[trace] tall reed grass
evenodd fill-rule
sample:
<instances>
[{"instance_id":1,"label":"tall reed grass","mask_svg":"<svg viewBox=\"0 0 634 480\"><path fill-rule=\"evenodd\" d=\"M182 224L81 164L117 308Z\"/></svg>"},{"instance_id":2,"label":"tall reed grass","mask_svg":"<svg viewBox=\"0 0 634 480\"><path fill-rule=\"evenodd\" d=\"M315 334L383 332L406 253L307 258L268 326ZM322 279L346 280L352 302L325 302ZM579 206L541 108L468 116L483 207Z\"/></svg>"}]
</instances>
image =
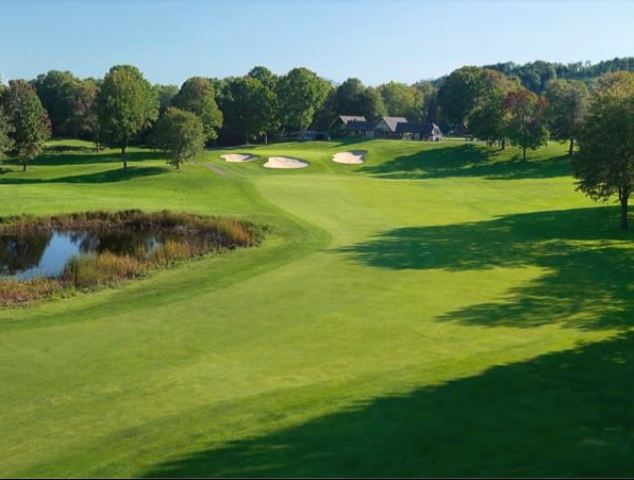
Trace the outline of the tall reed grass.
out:
<instances>
[{"instance_id":1,"label":"tall reed grass","mask_svg":"<svg viewBox=\"0 0 634 480\"><path fill-rule=\"evenodd\" d=\"M197 257L219 250L256 246L267 232L265 228L240 220L166 211L146 213L139 210L126 210L117 212L100 211L63 214L46 217L40 217L25 215L0 219L0 234L25 234L36 231L83 231L103 232L111 230L119 230L137 232L157 232L166 236L166 240L149 252L141 251L131 254L119 255L106 251L93 255L81 255L73 258L66 266L62 275L56 279L39 279L27 281L0 280L0 306L20 304L52 296L63 290L96 288L139 277L154 268L165 267L186 259Z\"/></svg>"}]
</instances>

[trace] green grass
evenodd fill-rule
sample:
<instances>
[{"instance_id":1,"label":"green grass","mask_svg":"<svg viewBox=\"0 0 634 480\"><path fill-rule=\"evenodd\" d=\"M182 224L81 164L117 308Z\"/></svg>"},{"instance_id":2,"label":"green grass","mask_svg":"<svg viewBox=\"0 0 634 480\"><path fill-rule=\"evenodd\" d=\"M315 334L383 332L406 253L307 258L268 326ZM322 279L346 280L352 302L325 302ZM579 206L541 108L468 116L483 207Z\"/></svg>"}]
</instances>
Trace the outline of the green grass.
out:
<instances>
[{"instance_id":1,"label":"green grass","mask_svg":"<svg viewBox=\"0 0 634 480\"><path fill-rule=\"evenodd\" d=\"M452 140L437 144L394 141L287 144L238 149L261 157L247 164L228 164L219 159L223 151L210 151L177 172L147 150L131 150L129 174L123 175L115 152L57 152L35 162L26 174L16 171L0 175L0 202L4 215L135 208L233 216L271 226L271 233L259 248L241 250L162 271L122 287L0 313L0 475L5 476L408 476L634 476L634 337L630 332L634 278L632 236L618 231L618 212L611 206L594 204L575 191L564 146L551 144L521 163L518 150L497 151ZM273 171L260 167L270 153L306 159L311 167L295 171ZM367 149L367 163L358 167L330 162L333 151Z\"/></svg>"}]
</instances>

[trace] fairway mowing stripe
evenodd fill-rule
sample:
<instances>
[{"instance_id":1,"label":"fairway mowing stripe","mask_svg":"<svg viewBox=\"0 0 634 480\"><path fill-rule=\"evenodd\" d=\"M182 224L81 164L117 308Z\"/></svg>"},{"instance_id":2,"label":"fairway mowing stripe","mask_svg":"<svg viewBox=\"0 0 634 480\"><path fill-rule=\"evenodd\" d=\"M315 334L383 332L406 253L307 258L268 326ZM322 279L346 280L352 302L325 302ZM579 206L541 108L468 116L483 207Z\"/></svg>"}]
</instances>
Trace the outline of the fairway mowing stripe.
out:
<instances>
[{"instance_id":1,"label":"fairway mowing stripe","mask_svg":"<svg viewBox=\"0 0 634 480\"><path fill-rule=\"evenodd\" d=\"M223 168L210 164L206 164L205 167L210 171L220 176L226 176L229 174Z\"/></svg>"}]
</instances>

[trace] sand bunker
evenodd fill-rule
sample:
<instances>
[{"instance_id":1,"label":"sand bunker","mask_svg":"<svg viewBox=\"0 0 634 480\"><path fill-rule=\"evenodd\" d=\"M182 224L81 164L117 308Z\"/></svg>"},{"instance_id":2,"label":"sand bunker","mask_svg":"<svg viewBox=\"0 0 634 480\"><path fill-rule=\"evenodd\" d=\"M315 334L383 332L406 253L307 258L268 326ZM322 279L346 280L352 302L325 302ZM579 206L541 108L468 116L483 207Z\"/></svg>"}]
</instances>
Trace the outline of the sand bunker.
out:
<instances>
[{"instance_id":1,"label":"sand bunker","mask_svg":"<svg viewBox=\"0 0 634 480\"><path fill-rule=\"evenodd\" d=\"M265 168L284 169L291 169L304 168L310 166L307 162L302 160L288 157L269 157L267 162L263 165Z\"/></svg>"},{"instance_id":2,"label":"sand bunker","mask_svg":"<svg viewBox=\"0 0 634 480\"><path fill-rule=\"evenodd\" d=\"M363 150L356 150L350 151L336 153L333 157L332 160L337 163L344 164L360 164L364 163L365 157L367 152Z\"/></svg>"},{"instance_id":3,"label":"sand bunker","mask_svg":"<svg viewBox=\"0 0 634 480\"><path fill-rule=\"evenodd\" d=\"M252 160L256 158L255 157L254 155L244 154L223 154L225 155L221 155L221 158L228 162L238 163L239 162L247 162Z\"/></svg>"}]
</instances>

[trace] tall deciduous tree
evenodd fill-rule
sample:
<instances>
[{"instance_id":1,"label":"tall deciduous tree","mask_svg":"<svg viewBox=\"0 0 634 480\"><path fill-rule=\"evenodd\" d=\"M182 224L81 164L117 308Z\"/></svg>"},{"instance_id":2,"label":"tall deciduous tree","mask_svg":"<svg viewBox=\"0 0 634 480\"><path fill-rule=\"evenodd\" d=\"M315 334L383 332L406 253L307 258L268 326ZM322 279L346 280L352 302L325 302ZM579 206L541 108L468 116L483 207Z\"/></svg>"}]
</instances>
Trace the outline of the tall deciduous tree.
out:
<instances>
[{"instance_id":1,"label":"tall deciduous tree","mask_svg":"<svg viewBox=\"0 0 634 480\"><path fill-rule=\"evenodd\" d=\"M126 150L133 138L146 126L158 117L158 101L150 84L136 67L127 65L113 66L105 77L97 98L97 107L99 122L102 134L110 144L121 149L125 169L127 169L127 163Z\"/></svg>"},{"instance_id":2,"label":"tall deciduous tree","mask_svg":"<svg viewBox=\"0 0 634 480\"><path fill-rule=\"evenodd\" d=\"M378 91L380 92L387 114L393 116L401 116L406 117L411 121L420 121L423 117L421 92L412 86L397 82L389 82L378 87Z\"/></svg>"},{"instance_id":3,"label":"tall deciduous tree","mask_svg":"<svg viewBox=\"0 0 634 480\"><path fill-rule=\"evenodd\" d=\"M156 84L152 86L159 103L159 112L161 115L172 105L172 101L174 97L178 94L179 90L178 86L174 85L168 85Z\"/></svg>"},{"instance_id":4,"label":"tall deciduous tree","mask_svg":"<svg viewBox=\"0 0 634 480\"><path fill-rule=\"evenodd\" d=\"M464 127L466 118L474 107L477 99L480 95L483 88L483 77L482 68L473 66L466 66L452 72L445 80L438 93L438 104L442 111L444 117L455 126Z\"/></svg>"},{"instance_id":5,"label":"tall deciduous tree","mask_svg":"<svg viewBox=\"0 0 634 480\"><path fill-rule=\"evenodd\" d=\"M591 98L585 124L579 136L580 154L574 158L575 175L578 179L578 189L595 200L606 200L617 194L621 208L621 227L628 229L628 205L630 196L634 187L634 73L626 72L619 72L608 74L600 80Z\"/></svg>"},{"instance_id":6,"label":"tall deciduous tree","mask_svg":"<svg viewBox=\"0 0 634 480\"><path fill-rule=\"evenodd\" d=\"M206 141L214 141L217 137L217 133L223 123L223 115L216 102L216 95L214 87L211 81L202 77L192 77L185 81L176 95L172 98L172 105L180 109L192 112L200 118L203 124Z\"/></svg>"},{"instance_id":7,"label":"tall deciduous tree","mask_svg":"<svg viewBox=\"0 0 634 480\"><path fill-rule=\"evenodd\" d=\"M279 77L272 73L268 68L261 66L257 66L248 71L248 76L254 78L258 80L268 89L274 91L276 87Z\"/></svg>"},{"instance_id":8,"label":"tall deciduous tree","mask_svg":"<svg viewBox=\"0 0 634 480\"><path fill-rule=\"evenodd\" d=\"M9 87L3 92L3 103L13 129L11 136L13 143L13 150L22 164L24 172L26 171L28 162L41 153L45 146L45 142L51 137L51 129L50 120L38 97L34 88L24 80L9 81Z\"/></svg>"},{"instance_id":9,"label":"tall deciduous tree","mask_svg":"<svg viewBox=\"0 0 634 480\"><path fill-rule=\"evenodd\" d=\"M473 109L468 115L467 120L469 131L478 138L490 144L497 141L501 142L503 149L505 144L504 135L504 101L509 92L519 90L520 86L517 79L511 79L502 73L494 70L484 69L482 75L483 87Z\"/></svg>"},{"instance_id":10,"label":"tall deciduous tree","mask_svg":"<svg viewBox=\"0 0 634 480\"><path fill-rule=\"evenodd\" d=\"M298 131L305 131L312 123L316 114L322 106L327 97L331 87L329 83L319 77L314 72L302 67L290 70L278 83L277 92L279 100L281 121L285 127Z\"/></svg>"},{"instance_id":11,"label":"tall deciduous tree","mask_svg":"<svg viewBox=\"0 0 634 480\"><path fill-rule=\"evenodd\" d=\"M353 78L349 78L336 88L333 93L333 104L334 114L361 115L369 119L372 119L387 113L382 98L376 89L370 87L366 87L359 79Z\"/></svg>"},{"instance_id":12,"label":"tall deciduous tree","mask_svg":"<svg viewBox=\"0 0 634 480\"><path fill-rule=\"evenodd\" d=\"M205 137L204 128L201 119L193 113L173 107L169 107L156 124L150 139L150 144L156 148L162 151L167 155L169 163L173 165L179 170L181 163L193 158L203 150L205 142Z\"/></svg>"},{"instance_id":13,"label":"tall deciduous tree","mask_svg":"<svg viewBox=\"0 0 634 480\"><path fill-rule=\"evenodd\" d=\"M0 103L0 153L5 153L11 151L13 148L14 143L11 134L15 131L10 121L9 116L5 112L3 107Z\"/></svg>"},{"instance_id":14,"label":"tall deciduous tree","mask_svg":"<svg viewBox=\"0 0 634 480\"><path fill-rule=\"evenodd\" d=\"M265 87L259 80L250 76L234 78L227 82L222 102L225 121L225 128L232 133L243 135L246 143L254 136L265 134L273 128L276 120L276 98L273 92Z\"/></svg>"},{"instance_id":15,"label":"tall deciduous tree","mask_svg":"<svg viewBox=\"0 0 634 480\"><path fill-rule=\"evenodd\" d=\"M508 137L512 144L522 148L522 158L526 161L526 154L528 148L534 150L547 143L549 133L546 127L546 109L547 103L545 99L526 89L522 89L508 93L504 101L504 110L505 136Z\"/></svg>"},{"instance_id":16,"label":"tall deciduous tree","mask_svg":"<svg viewBox=\"0 0 634 480\"><path fill-rule=\"evenodd\" d=\"M69 122L69 131L73 136L93 141L96 145L98 152L100 147L100 129L97 112L97 98L100 87L100 81L90 78L76 82L74 89L74 98L73 107Z\"/></svg>"},{"instance_id":17,"label":"tall deciduous tree","mask_svg":"<svg viewBox=\"0 0 634 480\"><path fill-rule=\"evenodd\" d=\"M551 135L554 139L569 142L569 155L573 154L574 143L583 125L589 94L587 87L583 82L572 80L554 80L549 82L546 91L546 97L549 103L549 120Z\"/></svg>"},{"instance_id":18,"label":"tall deciduous tree","mask_svg":"<svg viewBox=\"0 0 634 480\"><path fill-rule=\"evenodd\" d=\"M51 120L52 132L54 136L68 136L74 134L71 130L71 123L73 114L77 100L77 87L79 80L70 71L65 71L51 70L45 74L41 74L32 82L34 86L42 104L47 111Z\"/></svg>"}]
</instances>

